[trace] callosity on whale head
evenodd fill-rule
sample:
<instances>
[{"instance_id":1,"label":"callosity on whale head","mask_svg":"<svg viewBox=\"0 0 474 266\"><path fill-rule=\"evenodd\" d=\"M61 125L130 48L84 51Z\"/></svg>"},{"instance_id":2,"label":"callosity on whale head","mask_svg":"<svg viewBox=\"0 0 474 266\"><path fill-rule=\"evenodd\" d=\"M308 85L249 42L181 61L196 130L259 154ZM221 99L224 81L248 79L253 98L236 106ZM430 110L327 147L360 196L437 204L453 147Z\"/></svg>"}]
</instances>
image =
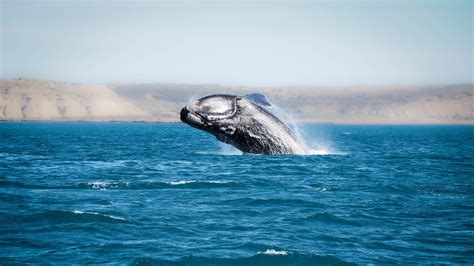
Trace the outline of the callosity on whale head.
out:
<instances>
[{"instance_id":1,"label":"callosity on whale head","mask_svg":"<svg viewBox=\"0 0 474 266\"><path fill-rule=\"evenodd\" d=\"M292 131L279 119L268 111L264 106L271 106L262 94L252 94L245 96L226 95L222 94L217 94L204 97L185 106L181 111L180 115L181 121L201 130L211 133L220 141L230 144L242 151L247 153L264 154L302 154L306 153L304 146Z\"/></svg>"}]
</instances>

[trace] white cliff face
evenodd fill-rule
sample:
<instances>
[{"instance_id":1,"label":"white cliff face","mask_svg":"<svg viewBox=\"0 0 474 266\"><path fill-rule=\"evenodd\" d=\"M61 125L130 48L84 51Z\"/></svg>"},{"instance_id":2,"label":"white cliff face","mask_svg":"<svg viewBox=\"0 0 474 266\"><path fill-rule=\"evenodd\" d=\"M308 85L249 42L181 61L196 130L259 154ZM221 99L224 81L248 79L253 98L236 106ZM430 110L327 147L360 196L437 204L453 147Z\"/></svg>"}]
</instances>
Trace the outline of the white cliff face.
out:
<instances>
[{"instance_id":1,"label":"white cliff face","mask_svg":"<svg viewBox=\"0 0 474 266\"><path fill-rule=\"evenodd\" d=\"M8 120L27 119L37 120L76 119L80 120L85 119L90 120L130 118L137 117L146 117L150 115L119 97L116 93L105 85L81 85L53 82L30 80L6 80L0 82L0 118Z\"/></svg>"}]
</instances>

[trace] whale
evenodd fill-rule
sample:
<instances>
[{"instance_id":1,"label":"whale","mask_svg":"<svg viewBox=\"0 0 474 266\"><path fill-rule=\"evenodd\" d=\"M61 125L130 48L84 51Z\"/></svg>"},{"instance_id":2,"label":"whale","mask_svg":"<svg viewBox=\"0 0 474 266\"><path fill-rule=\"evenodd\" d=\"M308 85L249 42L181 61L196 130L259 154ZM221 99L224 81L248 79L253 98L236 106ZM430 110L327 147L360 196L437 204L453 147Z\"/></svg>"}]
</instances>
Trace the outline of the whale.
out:
<instances>
[{"instance_id":1,"label":"whale","mask_svg":"<svg viewBox=\"0 0 474 266\"><path fill-rule=\"evenodd\" d=\"M268 110L272 105L263 94L253 93L245 96L222 94L215 94L207 96L191 102L183 108L180 113L180 120L185 123L193 127L211 134L215 136L217 140L231 145L245 153L274 155L295 154L304 154L307 152L303 143L291 129L281 120Z\"/></svg>"}]
</instances>

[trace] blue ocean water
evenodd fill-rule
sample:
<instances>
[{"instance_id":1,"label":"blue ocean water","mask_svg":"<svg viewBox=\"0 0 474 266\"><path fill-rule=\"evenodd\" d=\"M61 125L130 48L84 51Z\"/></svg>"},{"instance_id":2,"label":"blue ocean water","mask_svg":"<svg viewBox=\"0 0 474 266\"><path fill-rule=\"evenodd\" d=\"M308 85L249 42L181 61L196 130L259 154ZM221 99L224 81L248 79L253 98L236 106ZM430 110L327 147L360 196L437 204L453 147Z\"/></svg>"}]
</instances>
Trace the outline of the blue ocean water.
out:
<instances>
[{"instance_id":1,"label":"blue ocean water","mask_svg":"<svg viewBox=\"0 0 474 266\"><path fill-rule=\"evenodd\" d=\"M327 155L294 156L269 156L241 154L230 149L221 147L213 137L183 124L125 123L60 123L0 122L0 264L19 263L110 263L180 265L276 265L434 263L472 264L474 260L474 160L474 126L374 126L306 125L301 130L309 144Z\"/></svg>"}]
</instances>

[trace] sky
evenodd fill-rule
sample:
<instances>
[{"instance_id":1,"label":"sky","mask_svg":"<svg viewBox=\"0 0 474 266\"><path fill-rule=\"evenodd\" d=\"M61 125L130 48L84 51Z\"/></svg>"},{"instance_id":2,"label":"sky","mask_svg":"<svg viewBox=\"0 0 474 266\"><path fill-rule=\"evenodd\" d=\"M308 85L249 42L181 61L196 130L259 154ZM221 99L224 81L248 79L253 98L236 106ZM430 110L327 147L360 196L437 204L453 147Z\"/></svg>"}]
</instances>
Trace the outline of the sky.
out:
<instances>
[{"instance_id":1,"label":"sky","mask_svg":"<svg viewBox=\"0 0 474 266\"><path fill-rule=\"evenodd\" d=\"M259 86L366 85L418 85L464 83L473 82L473 5L471 1L450 0L442 1L210 1L47 1L17 1L1 0L0 72L2 80L22 77L81 83L107 83L111 82L140 83L152 82Z\"/></svg>"}]
</instances>

